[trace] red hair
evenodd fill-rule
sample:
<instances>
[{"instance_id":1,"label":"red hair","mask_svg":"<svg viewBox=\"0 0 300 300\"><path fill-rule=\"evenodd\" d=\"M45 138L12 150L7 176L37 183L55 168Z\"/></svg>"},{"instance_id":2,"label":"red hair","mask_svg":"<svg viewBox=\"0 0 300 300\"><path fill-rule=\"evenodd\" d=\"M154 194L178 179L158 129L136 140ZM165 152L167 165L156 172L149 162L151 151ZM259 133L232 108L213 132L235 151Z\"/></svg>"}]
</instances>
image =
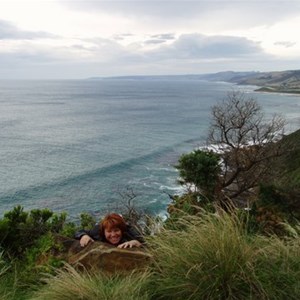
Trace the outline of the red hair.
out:
<instances>
[{"instance_id":1,"label":"red hair","mask_svg":"<svg viewBox=\"0 0 300 300\"><path fill-rule=\"evenodd\" d=\"M106 215L100 224L100 235L103 237L105 237L104 232L105 229L109 230L115 228L117 228L121 230L122 234L123 235L126 230L126 226L127 228L125 221L121 215L115 213L111 213L111 214Z\"/></svg>"}]
</instances>

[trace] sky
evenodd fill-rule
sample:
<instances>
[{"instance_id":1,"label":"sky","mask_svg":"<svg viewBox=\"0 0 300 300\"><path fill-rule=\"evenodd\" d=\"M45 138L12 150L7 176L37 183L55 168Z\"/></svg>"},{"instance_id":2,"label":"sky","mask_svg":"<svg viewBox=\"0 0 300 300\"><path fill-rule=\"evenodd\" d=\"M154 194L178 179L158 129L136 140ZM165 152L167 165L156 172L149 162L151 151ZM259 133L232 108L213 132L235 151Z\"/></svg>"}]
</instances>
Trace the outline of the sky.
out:
<instances>
[{"instance_id":1,"label":"sky","mask_svg":"<svg viewBox=\"0 0 300 300\"><path fill-rule=\"evenodd\" d=\"M300 69L300 0L196 0L192 1L186 0L137 0L133 1L121 0L117 1L111 0L0 0L0 79L83 79L93 77L124 76L129 75L164 75L213 73L224 71L279 71Z\"/></svg>"}]
</instances>

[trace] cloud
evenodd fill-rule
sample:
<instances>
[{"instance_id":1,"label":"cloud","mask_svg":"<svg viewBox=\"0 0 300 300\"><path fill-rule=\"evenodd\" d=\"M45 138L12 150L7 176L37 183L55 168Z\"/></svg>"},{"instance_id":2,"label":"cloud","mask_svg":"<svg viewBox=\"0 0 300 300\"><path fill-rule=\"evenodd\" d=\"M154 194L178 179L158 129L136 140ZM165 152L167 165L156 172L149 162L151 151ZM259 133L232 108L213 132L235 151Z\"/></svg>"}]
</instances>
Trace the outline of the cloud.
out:
<instances>
[{"instance_id":1,"label":"cloud","mask_svg":"<svg viewBox=\"0 0 300 300\"><path fill-rule=\"evenodd\" d=\"M175 38L175 34L169 33L165 33L161 34L157 34L151 35L151 38L161 39L166 40L174 40Z\"/></svg>"},{"instance_id":2,"label":"cloud","mask_svg":"<svg viewBox=\"0 0 300 300\"><path fill-rule=\"evenodd\" d=\"M0 71L0 77L6 76L14 69L21 76L20 70L30 68L32 78L39 72L43 72L43 78L51 77L49 71L53 75L56 65L58 77L72 78L109 75L143 74L157 74L158 69L160 74L177 73L191 73L187 70L192 70L193 73L201 73L201 66L205 65L207 69L215 68L222 70L221 65L217 67L221 59L224 66L229 62L234 65L235 61L240 63L249 59L263 60L264 54L259 45L245 38L222 36L209 36L198 34L186 34L180 36L169 44L165 44L165 40L145 40L135 47L131 45L125 46L113 39L96 38L90 39L74 40L65 46L52 43L48 46L42 45L32 45L33 41L22 42L17 50L14 47L14 52L0 54L0 64L6 68ZM155 46L155 50L149 50L145 46L149 43ZM156 36L163 36L162 33ZM71 70L75 72L73 75Z\"/></svg>"},{"instance_id":3,"label":"cloud","mask_svg":"<svg viewBox=\"0 0 300 300\"><path fill-rule=\"evenodd\" d=\"M148 44L161 44L166 42L166 40L160 39L149 39L151 40L147 40L143 43Z\"/></svg>"},{"instance_id":4,"label":"cloud","mask_svg":"<svg viewBox=\"0 0 300 300\"><path fill-rule=\"evenodd\" d=\"M65 5L71 10L84 11L96 14L100 12L140 20L144 25L151 24L153 28L157 26L184 25L192 22L205 23L210 22L210 26L214 26L218 27L220 25L224 28L234 28L238 20L240 28L249 26L270 25L298 14L300 7L299 1L294 1L288 0L284 2L280 1L266 0L262 1L254 0L237 0L233 1L227 0L141 0L130 1L128 0L110 1L67 1L61 0L61 5Z\"/></svg>"},{"instance_id":5,"label":"cloud","mask_svg":"<svg viewBox=\"0 0 300 300\"><path fill-rule=\"evenodd\" d=\"M163 44L163 43L172 41L176 39L175 34L167 33L163 33L161 34L156 34L150 35L150 39L144 41L144 44L153 45Z\"/></svg>"},{"instance_id":6,"label":"cloud","mask_svg":"<svg viewBox=\"0 0 300 300\"><path fill-rule=\"evenodd\" d=\"M135 35L133 34L127 33L125 34L117 34L113 35L113 39L117 41L121 41L124 40L129 37L133 37Z\"/></svg>"},{"instance_id":7,"label":"cloud","mask_svg":"<svg viewBox=\"0 0 300 300\"><path fill-rule=\"evenodd\" d=\"M234 58L264 54L262 50L258 44L245 38L241 37L219 36L207 36L199 34L186 34L180 36L177 40L170 45L154 50L148 54L158 58L196 59L205 59Z\"/></svg>"},{"instance_id":8,"label":"cloud","mask_svg":"<svg viewBox=\"0 0 300 300\"><path fill-rule=\"evenodd\" d=\"M1 20L0 21L0 40L11 39L25 39L32 40L30 39L50 38L55 38L56 36L52 34L45 32L41 32L27 31L19 29L17 26L13 25L13 23L7 21Z\"/></svg>"},{"instance_id":9,"label":"cloud","mask_svg":"<svg viewBox=\"0 0 300 300\"><path fill-rule=\"evenodd\" d=\"M288 48L292 47L296 45L296 42L284 41L277 41L279 42L275 42L274 45L278 46L282 46Z\"/></svg>"},{"instance_id":10,"label":"cloud","mask_svg":"<svg viewBox=\"0 0 300 300\"><path fill-rule=\"evenodd\" d=\"M294 2L283 7L281 1L240 1L213 1L154 1L63 1L58 1L65 7L53 31L51 21L47 27L41 27L39 22L35 21L36 26L28 27L25 21L23 30L13 24L23 24L16 19L11 22L0 20L0 77L47 78L81 78L95 76L103 76L149 74L169 74L215 72L225 70L264 70L264 65L274 70L276 61L272 55L267 56L262 48L264 35L253 34L246 27L252 25L256 28L262 24L266 34L270 32L271 25L281 19L285 19L299 11L299 5ZM289 42L293 37L277 34L279 30L275 30L277 35L267 43L281 51L292 47L296 43ZM57 32L60 36L55 36L45 31ZM36 12L37 20L43 17ZM65 23L65 18L72 21ZM248 38L241 36L247 33ZM119 23L118 16L122 16ZM66 24L65 28L59 25Z\"/></svg>"}]
</instances>

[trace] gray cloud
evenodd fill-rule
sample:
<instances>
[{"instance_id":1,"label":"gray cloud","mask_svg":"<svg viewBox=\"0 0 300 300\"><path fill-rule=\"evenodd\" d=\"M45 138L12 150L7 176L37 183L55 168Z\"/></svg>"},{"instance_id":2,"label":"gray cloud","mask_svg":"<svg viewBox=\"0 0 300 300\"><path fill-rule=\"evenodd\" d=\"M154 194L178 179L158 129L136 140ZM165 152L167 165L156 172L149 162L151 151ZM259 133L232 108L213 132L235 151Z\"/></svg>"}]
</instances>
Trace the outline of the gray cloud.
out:
<instances>
[{"instance_id":1,"label":"gray cloud","mask_svg":"<svg viewBox=\"0 0 300 300\"><path fill-rule=\"evenodd\" d=\"M126 38L134 36L135 35L130 33L126 33L124 34L117 34L113 36L113 39L117 41L120 41L126 39Z\"/></svg>"},{"instance_id":2,"label":"gray cloud","mask_svg":"<svg viewBox=\"0 0 300 300\"><path fill-rule=\"evenodd\" d=\"M172 44L153 51L148 54L162 58L169 58L171 57L181 59L203 59L212 58L216 59L221 58L236 58L244 56L250 56L263 54L262 50L259 45L245 38L241 37L217 36L207 36L199 34L187 34L181 36Z\"/></svg>"},{"instance_id":3,"label":"gray cloud","mask_svg":"<svg viewBox=\"0 0 300 300\"><path fill-rule=\"evenodd\" d=\"M122 46L114 40L99 38L92 39L78 40L68 47L57 47L38 49L33 49L29 46L31 42L27 41L19 52L0 54L0 78L82 78L96 76L109 76L147 74L181 74L213 72L231 70L258 70L263 71L267 68L274 68L274 59L270 56L266 56L258 44L241 37L217 36L207 36L199 34L187 34L180 36L169 45L158 43L156 50L146 51L141 47L134 48ZM77 57L76 53L82 54Z\"/></svg>"},{"instance_id":4,"label":"gray cloud","mask_svg":"<svg viewBox=\"0 0 300 300\"><path fill-rule=\"evenodd\" d=\"M145 44L161 44L166 42L166 40L160 39L152 39L144 41Z\"/></svg>"},{"instance_id":5,"label":"gray cloud","mask_svg":"<svg viewBox=\"0 0 300 300\"><path fill-rule=\"evenodd\" d=\"M174 40L175 39L175 35L171 33L165 33L163 34L159 34L151 35L151 38L158 39L170 40Z\"/></svg>"},{"instance_id":6,"label":"gray cloud","mask_svg":"<svg viewBox=\"0 0 300 300\"><path fill-rule=\"evenodd\" d=\"M277 41L279 42L275 42L274 45L283 46L287 48L293 47L293 46L297 44L295 42L285 41Z\"/></svg>"},{"instance_id":7,"label":"gray cloud","mask_svg":"<svg viewBox=\"0 0 300 300\"><path fill-rule=\"evenodd\" d=\"M27 39L29 40L41 38L55 38L58 37L54 35L46 32L41 32L25 31L20 29L11 23L3 20L0 20L0 40L9 39Z\"/></svg>"},{"instance_id":8,"label":"gray cloud","mask_svg":"<svg viewBox=\"0 0 300 300\"><path fill-rule=\"evenodd\" d=\"M122 56L122 54L127 52L125 48L118 43L114 38L112 39L108 39L97 37L99 38L94 38L86 39L82 40L91 43L91 47L85 47L85 49L89 49L90 52L94 52L94 54L99 53L103 56L104 55L106 55L110 57L115 56Z\"/></svg>"},{"instance_id":9,"label":"gray cloud","mask_svg":"<svg viewBox=\"0 0 300 300\"><path fill-rule=\"evenodd\" d=\"M44 62L44 63L63 60L74 61L80 61L83 59L75 56L73 51L89 54L89 58L82 58L92 61L108 61L115 62L122 61L127 64L134 63L147 63L156 61L171 60L173 59L185 61L191 59L210 59L229 58L236 59L240 57L259 55L263 55L261 48L255 43L245 38L238 37L218 36L207 36L199 34L187 34L181 36L169 45L161 45L165 40L146 40L141 44L156 44L159 46L155 50L147 51L143 50L142 46L138 47L138 50L133 50L121 45L114 40L99 38L79 40L72 45L64 47L56 47L39 49L30 47L30 42L26 43L16 52L7 55L19 62L21 61Z\"/></svg>"}]
</instances>

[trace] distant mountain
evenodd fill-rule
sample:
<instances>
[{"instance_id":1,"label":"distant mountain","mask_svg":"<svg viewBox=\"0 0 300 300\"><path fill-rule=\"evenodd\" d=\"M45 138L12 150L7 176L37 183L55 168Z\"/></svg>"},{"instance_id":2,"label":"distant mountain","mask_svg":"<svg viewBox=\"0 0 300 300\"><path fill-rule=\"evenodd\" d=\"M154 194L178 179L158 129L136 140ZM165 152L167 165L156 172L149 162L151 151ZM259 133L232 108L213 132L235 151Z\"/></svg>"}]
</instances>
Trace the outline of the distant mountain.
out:
<instances>
[{"instance_id":1,"label":"distant mountain","mask_svg":"<svg viewBox=\"0 0 300 300\"><path fill-rule=\"evenodd\" d=\"M235 80L236 80L239 78L246 78L254 76L258 74L258 72L253 72L255 71L249 72L240 72L228 71L224 71L226 72L221 72L208 74L204 74L202 75L202 79L203 79L211 81L221 81L237 83Z\"/></svg>"},{"instance_id":2,"label":"distant mountain","mask_svg":"<svg viewBox=\"0 0 300 300\"><path fill-rule=\"evenodd\" d=\"M89 78L89 80L161 80L197 80L218 81L222 81L234 83L241 85L253 85L261 87L255 91L273 92L290 93L300 93L300 70L287 70L289 71L267 72L240 72L228 71L215 73L203 74L175 75L132 76L104 77L99 77Z\"/></svg>"},{"instance_id":3,"label":"distant mountain","mask_svg":"<svg viewBox=\"0 0 300 300\"><path fill-rule=\"evenodd\" d=\"M105 77L97 77L89 78L89 80L140 80L138 81L145 80L152 80L156 81L161 80L207 80L206 78L207 74L189 74L185 75L141 75L125 76Z\"/></svg>"},{"instance_id":4,"label":"distant mountain","mask_svg":"<svg viewBox=\"0 0 300 300\"><path fill-rule=\"evenodd\" d=\"M87 79L90 80L195 80L218 81L223 81L230 82L231 79L237 76L249 76L255 74L257 74L257 72L239 72L228 71L224 72L204 74L194 74L172 75L141 75L125 76L103 77L94 77Z\"/></svg>"},{"instance_id":5,"label":"distant mountain","mask_svg":"<svg viewBox=\"0 0 300 300\"><path fill-rule=\"evenodd\" d=\"M248 72L244 73L238 72L226 72L216 73L215 75L218 80L223 76L223 80L226 81L242 85L254 85L262 87L255 91L277 92L286 93L300 93L300 70L288 70L290 71L272 72Z\"/></svg>"}]
</instances>

